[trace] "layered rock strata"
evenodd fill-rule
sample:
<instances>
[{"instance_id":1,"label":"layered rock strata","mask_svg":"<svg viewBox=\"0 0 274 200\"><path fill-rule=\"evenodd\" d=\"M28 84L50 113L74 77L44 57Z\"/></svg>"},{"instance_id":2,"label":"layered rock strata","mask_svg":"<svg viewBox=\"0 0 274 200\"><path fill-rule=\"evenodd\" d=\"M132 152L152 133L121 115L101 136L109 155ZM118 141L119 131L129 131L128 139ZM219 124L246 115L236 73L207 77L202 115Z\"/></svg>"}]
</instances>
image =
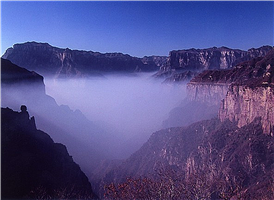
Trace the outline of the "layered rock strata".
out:
<instances>
[{"instance_id":1,"label":"layered rock strata","mask_svg":"<svg viewBox=\"0 0 274 200\"><path fill-rule=\"evenodd\" d=\"M251 62L238 66L245 69L247 67L253 69L248 73L251 78L245 79L240 77L230 86L225 98L222 102L219 112L219 117L221 121L228 119L231 121L235 121L239 127L243 127L253 121L255 118L260 117L262 122L263 132L269 134L273 136L274 126L274 50L272 50L262 59L254 63Z\"/></svg>"},{"instance_id":2,"label":"layered rock strata","mask_svg":"<svg viewBox=\"0 0 274 200\"><path fill-rule=\"evenodd\" d=\"M273 136L274 132L274 89L271 87L260 87L252 88L244 86L231 86L225 98L222 102L221 107L219 111L219 117L221 121L225 121L227 118L231 121L235 121L239 127L243 127L253 121L257 117L261 117L262 125L264 133L269 134Z\"/></svg>"},{"instance_id":3,"label":"layered rock strata","mask_svg":"<svg viewBox=\"0 0 274 200\"><path fill-rule=\"evenodd\" d=\"M253 48L247 51L236 49L231 49L226 47L222 47L218 48L216 47L205 49L192 49L173 51L170 52L167 62L162 66L155 76L158 77L164 77L169 78L169 80L183 81L187 81L184 76L181 76L181 79L173 79L179 75L177 74L185 73L185 71L200 72L205 70L218 69L228 69L233 67L241 62L250 60L250 59L258 57L262 57L266 55L272 48L271 46L263 46L257 49Z\"/></svg>"}]
</instances>

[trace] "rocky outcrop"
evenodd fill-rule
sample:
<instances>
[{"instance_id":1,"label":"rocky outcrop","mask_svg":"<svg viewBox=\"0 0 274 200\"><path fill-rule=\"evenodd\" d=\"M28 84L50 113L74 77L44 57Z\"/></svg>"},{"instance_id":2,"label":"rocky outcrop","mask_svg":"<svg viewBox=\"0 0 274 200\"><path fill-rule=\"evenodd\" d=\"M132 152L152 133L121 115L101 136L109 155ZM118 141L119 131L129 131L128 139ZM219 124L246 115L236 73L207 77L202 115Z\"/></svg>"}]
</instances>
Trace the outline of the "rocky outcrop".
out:
<instances>
[{"instance_id":1,"label":"rocky outcrop","mask_svg":"<svg viewBox=\"0 0 274 200\"><path fill-rule=\"evenodd\" d=\"M240 62L247 61L253 58L266 56L264 55L273 48L270 46L264 46L257 49L253 48L246 51L235 49L230 49L226 47L222 47L218 48L216 47L205 49L193 49L173 51L170 52L167 62L162 66L155 76L158 77L165 77L170 79L168 80L174 80L174 77L178 76L178 74L185 73L185 71L200 72L205 70L218 69L228 69L233 67L240 63ZM177 81L187 81L183 75L181 79L177 79Z\"/></svg>"},{"instance_id":2,"label":"rocky outcrop","mask_svg":"<svg viewBox=\"0 0 274 200\"><path fill-rule=\"evenodd\" d=\"M163 57L147 57L143 59L120 53L102 53L90 51L86 51L72 50L67 48L65 49L54 47L46 43L28 42L26 43L16 44L11 48L7 49L3 57L4 58L9 60L16 64L29 70L33 70L44 75L53 75L58 78L77 77L100 75L107 72L140 72L138 71L146 72L157 71L160 64L166 59Z\"/></svg>"},{"instance_id":3,"label":"rocky outcrop","mask_svg":"<svg viewBox=\"0 0 274 200\"><path fill-rule=\"evenodd\" d=\"M46 133L36 129L34 118L29 119L29 115L26 106L21 106L21 112L16 112L8 108L1 108L1 198L6 199L48 199L52 198L57 199L93 199L97 197L93 192L88 179L77 164L73 160L69 154L65 146L59 143L54 143L50 136Z\"/></svg>"}]
</instances>

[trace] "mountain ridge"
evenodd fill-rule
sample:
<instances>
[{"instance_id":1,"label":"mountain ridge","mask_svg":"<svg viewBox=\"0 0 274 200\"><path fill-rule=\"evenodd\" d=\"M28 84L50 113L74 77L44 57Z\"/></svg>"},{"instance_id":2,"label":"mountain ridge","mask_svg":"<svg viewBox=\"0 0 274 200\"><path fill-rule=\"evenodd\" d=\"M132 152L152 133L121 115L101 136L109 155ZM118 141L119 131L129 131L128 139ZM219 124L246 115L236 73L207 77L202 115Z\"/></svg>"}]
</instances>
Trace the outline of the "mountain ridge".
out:
<instances>
[{"instance_id":1,"label":"mountain ridge","mask_svg":"<svg viewBox=\"0 0 274 200\"><path fill-rule=\"evenodd\" d=\"M7 49L5 53L2 57L11 61L16 64L29 70L33 70L44 75L49 75L54 76L57 78L71 78L95 76L101 76L105 73L114 72L126 73L141 72L148 72L157 71L159 68L159 63L164 62L160 60L165 60L165 57L161 56L154 56L141 58L133 57L127 54L117 53L102 53L90 51L78 50L72 50L68 48L60 48L52 46L47 43L27 42L26 43L14 44L12 48ZM156 60L154 63L154 57Z\"/></svg>"}]
</instances>

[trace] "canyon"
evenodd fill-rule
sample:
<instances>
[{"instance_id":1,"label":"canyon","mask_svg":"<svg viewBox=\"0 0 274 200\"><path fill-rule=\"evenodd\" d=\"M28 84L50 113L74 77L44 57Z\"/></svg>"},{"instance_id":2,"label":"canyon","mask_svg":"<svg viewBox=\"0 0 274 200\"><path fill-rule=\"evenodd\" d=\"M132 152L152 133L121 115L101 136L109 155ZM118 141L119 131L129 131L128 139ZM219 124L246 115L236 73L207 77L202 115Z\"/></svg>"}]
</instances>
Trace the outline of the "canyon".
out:
<instances>
[{"instance_id":1,"label":"canyon","mask_svg":"<svg viewBox=\"0 0 274 200\"><path fill-rule=\"evenodd\" d=\"M116 195L127 195L131 187L128 177L131 177L131 182L143 180L142 185L137 187L146 189L153 194L155 198L159 198L158 193L146 184L145 180L151 184L161 184L163 189L173 187L173 189L167 189L179 198L192 199L200 198L215 199L232 199L236 198L245 199L253 198L271 199L273 195L274 180L273 171L274 167L273 130L273 85L274 53L273 49L263 57L258 57L246 62L239 63L235 68L227 70L211 70L203 72L190 81L188 85L189 92L188 101L195 101L204 105L219 106L218 117L216 112L215 118L201 121L182 127L167 128L152 134L150 138L142 147L123 163L106 173L103 182L110 184L108 194ZM162 193L170 198L170 193ZM181 113L188 107L182 107ZM122 183L113 186L110 183ZM150 177L149 181L143 177Z\"/></svg>"},{"instance_id":2,"label":"canyon","mask_svg":"<svg viewBox=\"0 0 274 200\"><path fill-rule=\"evenodd\" d=\"M150 194L150 198L204 199L271 199L274 194L274 139L273 135L274 127L274 52L273 47L265 46L257 49L253 48L247 51L234 50L224 47L202 50L196 49L171 51L169 58L157 57L147 57L142 61L147 63L151 62L161 69L154 76L162 78L164 84L171 85L175 82L185 82L191 78L186 87L187 91L187 97L181 100L181 104L170 111L168 119L163 122L163 129L152 133L148 140L136 151L126 159L116 160L107 158L108 151L98 153L99 148L93 148L101 142L95 133L103 134L104 130L94 127L94 123L86 119L80 111L73 111L65 106L58 106L54 100L45 94L45 87L42 76L19 67L7 60L1 59L2 67L2 98L8 98L11 90L8 86L15 85L21 93L20 98L14 100L14 108L24 103L23 99L30 98L36 105L40 101L39 107L50 101L52 106L31 112L37 114L38 122L40 114L56 109L60 114L59 119L69 115L72 117L63 124L76 123L78 128L73 129L69 125L66 130L54 129L52 124L44 122L46 127L51 126L55 133L69 137L78 132L81 126L85 127L93 145L88 145L82 156L89 159L84 161L75 159L89 178L93 190L101 198L119 199L124 198L137 198L134 194L140 197ZM21 89L17 84L37 85L39 92L31 94L30 90ZM69 149L73 146L81 146L81 141L63 139L62 141ZM93 173L88 173L87 167L93 168ZM12 55L12 50L8 50L6 55ZM129 72L137 71L133 67ZM67 112L60 112L62 107ZM52 70L52 74L56 75L56 71ZM51 117L44 115L49 121ZM48 101L41 100L46 97ZM73 157L79 152L74 152ZM57 115L52 112L51 116ZM58 122L58 118L53 119ZM131 183L135 184L134 188ZM138 189L139 193L135 194Z\"/></svg>"}]
</instances>

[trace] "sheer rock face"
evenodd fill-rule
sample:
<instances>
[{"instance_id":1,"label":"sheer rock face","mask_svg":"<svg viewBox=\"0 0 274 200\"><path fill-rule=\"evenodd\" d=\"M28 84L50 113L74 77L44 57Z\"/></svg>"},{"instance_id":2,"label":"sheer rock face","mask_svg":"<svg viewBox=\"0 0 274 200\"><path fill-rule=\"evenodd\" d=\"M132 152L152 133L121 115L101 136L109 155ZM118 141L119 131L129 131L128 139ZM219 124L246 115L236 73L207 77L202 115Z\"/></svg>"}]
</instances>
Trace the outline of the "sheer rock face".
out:
<instances>
[{"instance_id":1,"label":"sheer rock face","mask_svg":"<svg viewBox=\"0 0 274 200\"><path fill-rule=\"evenodd\" d=\"M206 104L207 105L211 106L215 105L215 106L220 104L220 102L225 96L227 92L229 85L227 84L206 84L194 83L190 83L187 85L187 89L188 93L187 97L189 100L190 101L194 101Z\"/></svg>"},{"instance_id":2,"label":"sheer rock face","mask_svg":"<svg viewBox=\"0 0 274 200\"><path fill-rule=\"evenodd\" d=\"M137 72L141 71L144 72L157 71L161 62L167 58L163 57L147 57L143 59L120 53L107 53L103 54L98 52L74 50L57 48L45 43L28 42L21 44L16 44L11 48L8 49L2 57L9 60L16 64L29 70L34 70L43 75L54 75L59 78L68 77L80 77L94 75L100 75L106 72Z\"/></svg>"},{"instance_id":3,"label":"sheer rock face","mask_svg":"<svg viewBox=\"0 0 274 200\"><path fill-rule=\"evenodd\" d=\"M246 51L235 49L230 49L226 47L222 47L218 48L215 47L206 49L193 49L173 51L170 52L167 62L161 67L159 71L156 75L156 77L165 77L170 79L174 81L173 76L179 76L176 74L184 73L187 71L197 72L201 72L205 70L216 69L228 69L233 67L241 62L249 60L253 58L265 56L267 52L273 48L270 46L264 46L257 49L253 48ZM179 81L187 81L184 79L178 80ZM182 78L186 78L183 75Z\"/></svg>"},{"instance_id":4,"label":"sheer rock face","mask_svg":"<svg viewBox=\"0 0 274 200\"><path fill-rule=\"evenodd\" d=\"M93 193L88 179L77 164L73 160L71 156L69 155L65 146L59 143L54 143L50 136L42 131L36 129L34 118L29 119L29 115L27 111L21 107L21 112L15 112L8 108L1 108L1 169L2 175L1 180L2 198L7 199L12 198L21 199L25 198L29 199L36 198L63 198L74 199L78 198L83 199L96 197Z\"/></svg>"},{"instance_id":5,"label":"sheer rock face","mask_svg":"<svg viewBox=\"0 0 274 200\"><path fill-rule=\"evenodd\" d=\"M256 62L248 62L238 66L245 69L247 75L239 77L229 88L228 92L220 107L219 113L219 117L221 121L228 119L237 123L239 127L241 127L253 121L256 117L260 117L262 122L263 132L269 134L273 136L274 126L274 48L262 59Z\"/></svg>"},{"instance_id":6,"label":"sheer rock face","mask_svg":"<svg viewBox=\"0 0 274 200\"><path fill-rule=\"evenodd\" d=\"M239 127L241 127L251 122L257 117L262 117L263 131L268 133L273 134L273 109L274 103L273 99L274 77L274 48L267 53L266 57L258 57L246 62L239 63L235 68L227 70L208 70L201 73L191 80L187 85L188 93L188 100L203 103L210 106L214 105L218 106L221 104L219 112L219 116L222 122L226 119L237 122Z\"/></svg>"},{"instance_id":7,"label":"sheer rock face","mask_svg":"<svg viewBox=\"0 0 274 200\"><path fill-rule=\"evenodd\" d=\"M221 121L228 119L231 121L235 121L239 127L243 127L244 125L248 124L252 121L257 117L261 117L262 125L264 133L269 134L273 136L274 132L274 91L273 87L261 87L253 88L242 86L232 86L229 90L225 98L222 102L221 107L219 111L219 117Z\"/></svg>"}]
</instances>

